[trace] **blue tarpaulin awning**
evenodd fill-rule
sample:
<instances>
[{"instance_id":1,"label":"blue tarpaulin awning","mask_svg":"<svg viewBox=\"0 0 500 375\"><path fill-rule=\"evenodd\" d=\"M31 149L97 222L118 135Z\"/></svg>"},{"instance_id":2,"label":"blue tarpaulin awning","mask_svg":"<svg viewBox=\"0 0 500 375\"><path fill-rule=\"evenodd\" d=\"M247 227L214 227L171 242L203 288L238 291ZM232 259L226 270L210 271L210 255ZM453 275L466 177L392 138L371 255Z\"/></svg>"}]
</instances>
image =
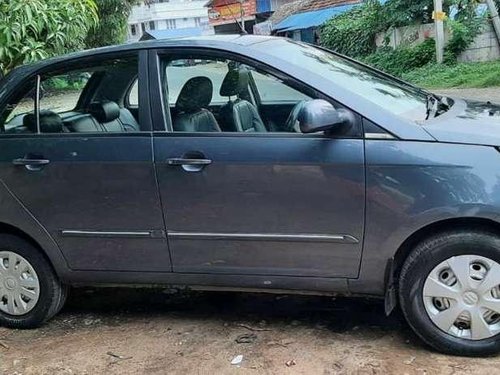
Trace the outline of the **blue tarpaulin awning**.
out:
<instances>
[{"instance_id":1,"label":"blue tarpaulin awning","mask_svg":"<svg viewBox=\"0 0 500 375\"><path fill-rule=\"evenodd\" d=\"M199 36L203 35L204 30L200 27L192 27L190 28L171 29L161 30L150 30L144 33L141 40L164 39L173 38L188 37Z\"/></svg>"},{"instance_id":2,"label":"blue tarpaulin awning","mask_svg":"<svg viewBox=\"0 0 500 375\"><path fill-rule=\"evenodd\" d=\"M341 14L351 9L358 4L347 4L334 7L300 13L289 16L277 24L273 26L273 31L282 32L303 29L307 29L312 27L316 27L321 25L334 16Z\"/></svg>"}]
</instances>

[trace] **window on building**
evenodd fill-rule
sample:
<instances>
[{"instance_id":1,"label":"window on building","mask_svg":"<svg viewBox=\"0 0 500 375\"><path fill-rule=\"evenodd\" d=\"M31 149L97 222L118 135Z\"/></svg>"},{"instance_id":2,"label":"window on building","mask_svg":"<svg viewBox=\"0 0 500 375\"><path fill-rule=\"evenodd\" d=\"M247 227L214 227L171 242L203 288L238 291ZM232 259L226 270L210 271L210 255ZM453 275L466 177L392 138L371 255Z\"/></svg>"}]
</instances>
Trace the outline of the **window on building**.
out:
<instances>
[{"instance_id":1,"label":"window on building","mask_svg":"<svg viewBox=\"0 0 500 375\"><path fill-rule=\"evenodd\" d=\"M145 23L141 23L141 29L144 34L146 32L146 28Z\"/></svg>"},{"instance_id":2,"label":"window on building","mask_svg":"<svg viewBox=\"0 0 500 375\"><path fill-rule=\"evenodd\" d=\"M155 30L155 23L154 21L150 21L149 24L149 29L151 30Z\"/></svg>"},{"instance_id":3,"label":"window on building","mask_svg":"<svg viewBox=\"0 0 500 375\"><path fill-rule=\"evenodd\" d=\"M196 17L194 18L195 26L198 27L201 25L201 19L200 17Z\"/></svg>"},{"instance_id":4,"label":"window on building","mask_svg":"<svg viewBox=\"0 0 500 375\"><path fill-rule=\"evenodd\" d=\"M176 20L174 19L168 19L167 21L166 19L166 23L167 29L176 29Z\"/></svg>"},{"instance_id":5,"label":"window on building","mask_svg":"<svg viewBox=\"0 0 500 375\"><path fill-rule=\"evenodd\" d=\"M134 25L131 25L130 28L131 34L132 36L136 36L137 34L137 27L134 23Z\"/></svg>"}]
</instances>

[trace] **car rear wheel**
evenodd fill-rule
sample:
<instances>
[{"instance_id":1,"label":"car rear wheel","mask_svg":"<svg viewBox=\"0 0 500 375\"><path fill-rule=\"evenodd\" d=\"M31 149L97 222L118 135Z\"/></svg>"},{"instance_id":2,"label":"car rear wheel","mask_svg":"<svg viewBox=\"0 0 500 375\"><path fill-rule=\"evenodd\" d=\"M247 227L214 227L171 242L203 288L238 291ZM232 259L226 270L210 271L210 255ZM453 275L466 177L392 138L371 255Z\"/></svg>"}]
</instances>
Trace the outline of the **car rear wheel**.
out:
<instances>
[{"instance_id":1,"label":"car rear wheel","mask_svg":"<svg viewBox=\"0 0 500 375\"><path fill-rule=\"evenodd\" d=\"M62 307L66 299L68 288L60 282L48 262L38 249L30 243L18 237L12 235L2 234L0 238L0 324L7 327L16 328L36 328L55 315Z\"/></svg>"},{"instance_id":2,"label":"car rear wheel","mask_svg":"<svg viewBox=\"0 0 500 375\"><path fill-rule=\"evenodd\" d=\"M407 258L401 270L399 282L399 294L401 306L406 319L415 332L428 344L440 351L448 354L476 356L496 354L500 349L500 238L492 233L477 231L454 231L432 237L420 243Z\"/></svg>"}]
</instances>

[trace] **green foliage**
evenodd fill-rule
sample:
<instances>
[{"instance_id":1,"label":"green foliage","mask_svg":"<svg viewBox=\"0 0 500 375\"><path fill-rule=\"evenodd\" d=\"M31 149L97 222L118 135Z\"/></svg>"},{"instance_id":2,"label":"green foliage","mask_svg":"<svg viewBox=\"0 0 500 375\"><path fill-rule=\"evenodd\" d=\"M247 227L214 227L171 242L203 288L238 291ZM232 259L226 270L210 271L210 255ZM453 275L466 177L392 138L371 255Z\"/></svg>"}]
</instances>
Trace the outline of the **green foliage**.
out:
<instances>
[{"instance_id":1,"label":"green foliage","mask_svg":"<svg viewBox=\"0 0 500 375\"><path fill-rule=\"evenodd\" d=\"M127 30L127 21L133 5L139 4L140 0L96 0L100 22L89 31L86 42L87 48L94 48L109 45L119 44L125 41Z\"/></svg>"},{"instance_id":2,"label":"green foliage","mask_svg":"<svg viewBox=\"0 0 500 375\"><path fill-rule=\"evenodd\" d=\"M85 86L88 80L83 77L60 76L56 77L51 78L43 83L44 89L49 90L61 91L65 90L69 91L76 90L82 90Z\"/></svg>"},{"instance_id":3,"label":"green foliage","mask_svg":"<svg viewBox=\"0 0 500 375\"><path fill-rule=\"evenodd\" d=\"M375 37L376 33L383 31L384 27L382 11L382 7L378 1L374 0L368 0L363 5L353 8L352 10L339 15L333 18L324 24L321 30L321 44L328 48L353 57L361 57L373 52L376 48L375 41Z\"/></svg>"},{"instance_id":4,"label":"green foliage","mask_svg":"<svg viewBox=\"0 0 500 375\"><path fill-rule=\"evenodd\" d=\"M459 10L455 20L447 20L446 25L451 33L451 37L445 48L445 62L448 64L455 64L458 56L468 48L480 31L483 18L477 17L476 14L476 9L479 3L478 0L460 0L455 2L455 4Z\"/></svg>"},{"instance_id":5,"label":"green foliage","mask_svg":"<svg viewBox=\"0 0 500 375\"><path fill-rule=\"evenodd\" d=\"M433 0L388 0L384 5L384 15L385 13L384 22L386 28L393 27L398 27L416 24L420 24L432 22L432 12L434 7Z\"/></svg>"},{"instance_id":6,"label":"green foliage","mask_svg":"<svg viewBox=\"0 0 500 375\"><path fill-rule=\"evenodd\" d=\"M457 21L448 20L447 25L452 35L445 48L445 61L447 64L451 64L455 63L458 56L467 49L469 45L473 42L480 30L480 23L477 18L474 17L469 20L461 22Z\"/></svg>"},{"instance_id":7,"label":"green foliage","mask_svg":"<svg viewBox=\"0 0 500 375\"><path fill-rule=\"evenodd\" d=\"M435 43L432 38L419 45L401 45L394 49L387 46L377 49L375 41L377 33L389 31L393 28L431 22L432 12L434 8L433 0L388 0L383 6L377 1L370 0L341 15L335 17L325 23L321 30L321 45L346 55L361 59L378 68L397 76L435 61ZM448 0L444 2L445 10L454 3L459 9L455 22L448 19L447 23L452 35L445 49L445 61L449 64L455 64L458 56L471 44L481 28L482 19L478 18L475 13L479 0Z\"/></svg>"},{"instance_id":8,"label":"green foliage","mask_svg":"<svg viewBox=\"0 0 500 375\"><path fill-rule=\"evenodd\" d=\"M433 0L389 0L382 6L378 0L367 0L363 4L356 7L349 11L339 15L326 22L321 29L321 44L326 47L343 54L358 58L363 57L375 52L376 48L375 40L376 34L387 30L391 28L427 22L430 20L433 7Z\"/></svg>"},{"instance_id":9,"label":"green foliage","mask_svg":"<svg viewBox=\"0 0 500 375\"><path fill-rule=\"evenodd\" d=\"M450 66L444 65L430 64L402 75L402 78L419 86L430 88L448 88L457 87L466 88L470 87L479 88L485 87L500 86L500 61L496 61L476 63L461 63Z\"/></svg>"},{"instance_id":10,"label":"green foliage","mask_svg":"<svg viewBox=\"0 0 500 375\"><path fill-rule=\"evenodd\" d=\"M383 47L376 52L366 57L364 61L368 64L393 75L400 77L406 72L426 65L435 60L436 49L434 39L428 39L421 44L408 46L401 46L395 49L388 47Z\"/></svg>"},{"instance_id":11,"label":"green foliage","mask_svg":"<svg viewBox=\"0 0 500 375\"><path fill-rule=\"evenodd\" d=\"M98 17L94 0L0 0L0 70L6 72L18 65L79 49L84 46L85 36L90 27L96 24Z\"/></svg>"}]
</instances>

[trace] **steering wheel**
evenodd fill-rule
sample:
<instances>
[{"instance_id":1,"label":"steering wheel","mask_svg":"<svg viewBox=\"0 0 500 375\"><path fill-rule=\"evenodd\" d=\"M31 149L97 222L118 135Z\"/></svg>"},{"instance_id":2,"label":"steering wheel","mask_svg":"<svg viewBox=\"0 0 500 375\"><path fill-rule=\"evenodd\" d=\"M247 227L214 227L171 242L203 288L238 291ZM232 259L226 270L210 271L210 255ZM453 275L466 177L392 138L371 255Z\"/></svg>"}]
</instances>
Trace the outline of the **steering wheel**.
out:
<instances>
[{"instance_id":1,"label":"steering wheel","mask_svg":"<svg viewBox=\"0 0 500 375\"><path fill-rule=\"evenodd\" d=\"M303 100L299 102L293 107L293 108L285 124L285 131L288 132L292 132L301 133L300 126L298 120L298 116L300 112L303 107L308 101L309 100Z\"/></svg>"}]
</instances>

